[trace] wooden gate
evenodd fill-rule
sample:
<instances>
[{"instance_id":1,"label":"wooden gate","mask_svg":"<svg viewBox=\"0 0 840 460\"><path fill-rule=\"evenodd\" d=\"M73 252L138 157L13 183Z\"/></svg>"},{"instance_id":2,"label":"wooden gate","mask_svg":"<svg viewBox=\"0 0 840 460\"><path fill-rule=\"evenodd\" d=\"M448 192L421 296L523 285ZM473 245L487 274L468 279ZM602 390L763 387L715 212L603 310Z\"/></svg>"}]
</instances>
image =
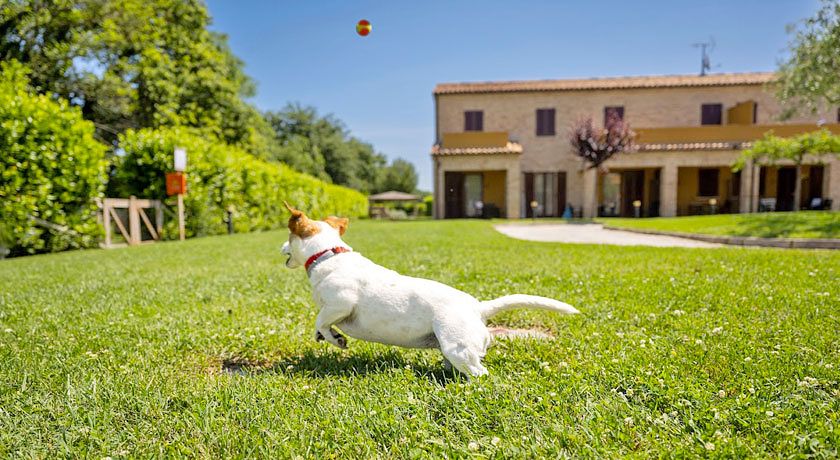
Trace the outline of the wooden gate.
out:
<instances>
[{"instance_id":1,"label":"wooden gate","mask_svg":"<svg viewBox=\"0 0 840 460\"><path fill-rule=\"evenodd\" d=\"M103 223L105 228L105 240L101 247L107 248L122 247L128 245L136 245L153 242L160 239L163 225L163 204L158 200L138 199L133 196L127 199L117 198L105 198L102 204ZM126 243L113 243L111 221L113 221ZM128 221L127 228L116 209L127 209ZM155 224L154 226L146 213L145 209L155 209ZM142 236L141 220L152 239L143 241Z\"/></svg>"}]
</instances>

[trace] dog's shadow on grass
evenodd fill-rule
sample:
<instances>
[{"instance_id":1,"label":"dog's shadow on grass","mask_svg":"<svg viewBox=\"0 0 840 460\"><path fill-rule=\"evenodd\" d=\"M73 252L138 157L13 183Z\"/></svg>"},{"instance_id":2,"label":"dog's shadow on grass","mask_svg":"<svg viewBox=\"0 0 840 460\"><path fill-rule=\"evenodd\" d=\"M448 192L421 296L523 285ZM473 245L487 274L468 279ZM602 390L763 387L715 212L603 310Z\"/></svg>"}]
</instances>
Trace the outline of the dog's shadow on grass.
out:
<instances>
[{"instance_id":1,"label":"dog's shadow on grass","mask_svg":"<svg viewBox=\"0 0 840 460\"><path fill-rule=\"evenodd\" d=\"M301 354L264 361L260 361L243 358L229 357L222 360L221 373L247 376L268 375L276 374L299 375L315 378L342 377L361 377L369 375L399 372L410 372L419 378L425 378L434 383L443 384L466 381L456 370L446 370L441 362L430 364L422 360L409 360L401 353L390 350L379 352L342 353L331 351L307 350Z\"/></svg>"}]
</instances>

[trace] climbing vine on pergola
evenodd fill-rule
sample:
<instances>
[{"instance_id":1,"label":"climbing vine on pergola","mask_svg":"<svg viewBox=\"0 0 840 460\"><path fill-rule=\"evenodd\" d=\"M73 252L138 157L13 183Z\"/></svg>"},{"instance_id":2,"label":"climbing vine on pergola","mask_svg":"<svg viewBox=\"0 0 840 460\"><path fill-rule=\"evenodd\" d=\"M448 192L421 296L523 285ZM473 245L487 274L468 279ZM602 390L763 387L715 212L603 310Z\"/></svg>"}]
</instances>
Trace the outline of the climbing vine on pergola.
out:
<instances>
[{"instance_id":1,"label":"climbing vine on pergola","mask_svg":"<svg viewBox=\"0 0 840 460\"><path fill-rule=\"evenodd\" d=\"M840 157L840 136L832 134L827 128L790 137L783 137L775 136L772 131L767 132L762 139L755 142L751 148L744 150L732 167L733 171L739 171L745 167L748 161L760 164L776 164L780 162L791 162L795 165L796 173L793 209L799 211L801 192L801 175L802 165L808 156L818 161L821 157L832 154Z\"/></svg>"}]
</instances>

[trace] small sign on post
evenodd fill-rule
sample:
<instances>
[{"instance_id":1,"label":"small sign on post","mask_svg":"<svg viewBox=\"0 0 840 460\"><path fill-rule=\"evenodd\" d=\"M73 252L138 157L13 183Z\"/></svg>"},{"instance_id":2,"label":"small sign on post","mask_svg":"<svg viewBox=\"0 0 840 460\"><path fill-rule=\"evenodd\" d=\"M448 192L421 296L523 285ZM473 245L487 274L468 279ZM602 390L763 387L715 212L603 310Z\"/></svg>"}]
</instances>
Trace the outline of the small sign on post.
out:
<instances>
[{"instance_id":1,"label":"small sign on post","mask_svg":"<svg viewBox=\"0 0 840 460\"><path fill-rule=\"evenodd\" d=\"M179 236L180 240L185 240L185 225L183 195L186 193L186 174L183 172L186 170L187 158L186 149L177 146L174 150L174 172L166 174L166 186L168 196L177 195L179 230Z\"/></svg>"}]
</instances>

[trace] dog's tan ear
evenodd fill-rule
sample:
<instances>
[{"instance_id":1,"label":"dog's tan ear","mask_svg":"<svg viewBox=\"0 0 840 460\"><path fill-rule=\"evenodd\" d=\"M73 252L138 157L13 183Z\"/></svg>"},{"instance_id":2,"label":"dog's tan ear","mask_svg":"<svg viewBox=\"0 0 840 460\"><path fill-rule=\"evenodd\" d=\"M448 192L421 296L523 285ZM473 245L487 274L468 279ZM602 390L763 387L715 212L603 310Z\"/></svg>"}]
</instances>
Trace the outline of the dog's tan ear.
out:
<instances>
[{"instance_id":1,"label":"dog's tan ear","mask_svg":"<svg viewBox=\"0 0 840 460\"><path fill-rule=\"evenodd\" d=\"M288 226L290 232L302 238L306 238L318 233L320 230L318 226L306 216L303 212L292 207L287 202L283 202L292 215L289 219Z\"/></svg>"},{"instance_id":2,"label":"dog's tan ear","mask_svg":"<svg viewBox=\"0 0 840 460\"><path fill-rule=\"evenodd\" d=\"M344 234L349 225L349 219L345 218L330 216L325 219L325 222L334 228L338 230L340 235Z\"/></svg>"},{"instance_id":3,"label":"dog's tan ear","mask_svg":"<svg viewBox=\"0 0 840 460\"><path fill-rule=\"evenodd\" d=\"M303 213L303 212L294 208L291 206L284 200L283 202L287 209L289 210L293 217L298 217L304 214Z\"/></svg>"}]
</instances>

